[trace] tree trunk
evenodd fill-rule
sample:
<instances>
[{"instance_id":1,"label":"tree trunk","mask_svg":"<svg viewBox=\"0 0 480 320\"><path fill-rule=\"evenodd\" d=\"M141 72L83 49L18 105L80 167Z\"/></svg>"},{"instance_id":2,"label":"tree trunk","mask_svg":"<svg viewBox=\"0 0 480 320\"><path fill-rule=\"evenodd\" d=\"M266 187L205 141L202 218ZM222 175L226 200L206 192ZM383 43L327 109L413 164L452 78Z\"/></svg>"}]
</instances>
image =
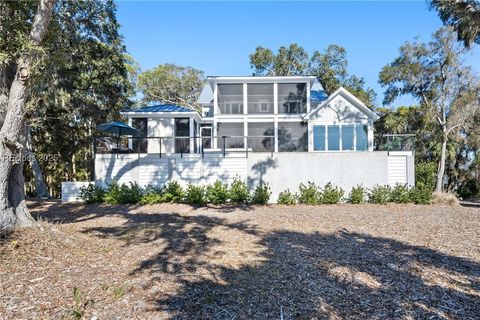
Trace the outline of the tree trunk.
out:
<instances>
[{"instance_id":1,"label":"tree trunk","mask_svg":"<svg viewBox=\"0 0 480 320\"><path fill-rule=\"evenodd\" d=\"M32 224L25 221L25 215L28 211L22 198L18 196L19 189L18 184L23 181L23 169L21 157L23 146L21 142L21 138L24 133L22 129L24 128L24 111L26 100L28 95L29 81L33 58L32 53L22 53L17 62L15 76L9 90L6 116L0 132L0 231L4 230L7 231L19 226L27 226ZM39 46L45 34L51 17L55 0L40 0L37 6L37 10L34 18L31 31L29 37L33 45ZM12 189L10 189L10 179L12 179ZM21 175L16 171L21 170ZM18 206L18 217L16 210Z\"/></svg>"},{"instance_id":2,"label":"tree trunk","mask_svg":"<svg viewBox=\"0 0 480 320\"><path fill-rule=\"evenodd\" d=\"M26 131L26 153L29 163L31 167L35 183L36 197L44 199L50 199L51 197L48 191L48 189L43 176L42 170L39 164L33 151L31 133L31 128L27 126Z\"/></svg>"},{"instance_id":3,"label":"tree trunk","mask_svg":"<svg viewBox=\"0 0 480 320\"><path fill-rule=\"evenodd\" d=\"M449 138L445 135L444 135L442 144L441 155L439 161L437 173L437 179L435 192L442 192L443 190L443 183L445 170L446 156L446 151L448 139Z\"/></svg>"},{"instance_id":4,"label":"tree trunk","mask_svg":"<svg viewBox=\"0 0 480 320\"><path fill-rule=\"evenodd\" d=\"M15 209L16 221L16 225L22 227L30 227L36 225L36 223L30 214L26 205L25 194L25 184L23 170L25 156L28 154L24 148L20 154L18 163L14 164L10 175L9 184L9 197L10 205ZM27 133L25 125L23 131L19 139L20 143L24 146L26 145L26 141Z\"/></svg>"}]
</instances>

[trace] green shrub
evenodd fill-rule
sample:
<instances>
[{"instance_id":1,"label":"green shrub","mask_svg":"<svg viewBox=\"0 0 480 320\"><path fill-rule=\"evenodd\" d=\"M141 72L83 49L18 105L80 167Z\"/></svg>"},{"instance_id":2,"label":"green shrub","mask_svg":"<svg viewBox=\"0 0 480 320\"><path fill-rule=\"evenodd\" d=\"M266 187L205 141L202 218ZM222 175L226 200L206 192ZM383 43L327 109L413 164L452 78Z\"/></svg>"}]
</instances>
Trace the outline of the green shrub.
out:
<instances>
[{"instance_id":1,"label":"green shrub","mask_svg":"<svg viewBox=\"0 0 480 320\"><path fill-rule=\"evenodd\" d=\"M298 195L292 193L289 189L280 192L277 202L278 204L291 205L295 205L297 202Z\"/></svg>"},{"instance_id":2,"label":"green shrub","mask_svg":"<svg viewBox=\"0 0 480 320\"><path fill-rule=\"evenodd\" d=\"M100 203L104 201L105 190L101 187L93 184L89 184L88 186L80 188L80 198L85 202L88 204L96 203Z\"/></svg>"},{"instance_id":3,"label":"green shrub","mask_svg":"<svg viewBox=\"0 0 480 320\"><path fill-rule=\"evenodd\" d=\"M178 182L174 180L172 180L166 184L165 188L163 193L162 202L168 202L181 203L183 200L185 196L184 190Z\"/></svg>"},{"instance_id":4,"label":"green shrub","mask_svg":"<svg viewBox=\"0 0 480 320\"><path fill-rule=\"evenodd\" d=\"M427 204L431 204L432 200L432 191L429 187L423 186L419 186L414 188L410 189L409 195L410 201L416 204L422 204L426 205Z\"/></svg>"},{"instance_id":5,"label":"green shrub","mask_svg":"<svg viewBox=\"0 0 480 320\"><path fill-rule=\"evenodd\" d=\"M210 202L216 205L221 204L225 204L229 198L229 193L228 186L227 184L223 184L220 180L216 180L214 184L207 187L207 198L208 202Z\"/></svg>"},{"instance_id":6,"label":"green shrub","mask_svg":"<svg viewBox=\"0 0 480 320\"><path fill-rule=\"evenodd\" d=\"M122 184L120 188L119 196L116 203L125 204L136 204L140 202L142 198L143 192L142 188L136 183L130 183L130 185Z\"/></svg>"},{"instance_id":7,"label":"green shrub","mask_svg":"<svg viewBox=\"0 0 480 320\"><path fill-rule=\"evenodd\" d=\"M389 202L391 197L391 187L387 185L383 186L377 185L370 190L369 197L369 201L370 203L379 204L385 204Z\"/></svg>"},{"instance_id":8,"label":"green shrub","mask_svg":"<svg viewBox=\"0 0 480 320\"><path fill-rule=\"evenodd\" d=\"M235 178L232 183L230 189L230 198L233 204L234 203L246 203L248 202L250 197L249 194L248 188L245 182L237 178Z\"/></svg>"},{"instance_id":9,"label":"green shrub","mask_svg":"<svg viewBox=\"0 0 480 320\"><path fill-rule=\"evenodd\" d=\"M267 204L270 198L271 194L270 187L267 182L267 184L260 183L255 189L253 193L251 198L251 202L254 204Z\"/></svg>"},{"instance_id":10,"label":"green shrub","mask_svg":"<svg viewBox=\"0 0 480 320\"><path fill-rule=\"evenodd\" d=\"M143 194L140 204L144 205L149 204L149 205L158 204L163 202L163 198L164 192L163 188L162 188L147 186Z\"/></svg>"},{"instance_id":11,"label":"green shrub","mask_svg":"<svg viewBox=\"0 0 480 320\"><path fill-rule=\"evenodd\" d=\"M298 198L299 203L304 204L311 205L315 205L320 203L321 194L319 189L314 183L309 181L306 186L302 183L300 184L299 189L300 194Z\"/></svg>"},{"instance_id":12,"label":"green shrub","mask_svg":"<svg viewBox=\"0 0 480 320\"><path fill-rule=\"evenodd\" d=\"M206 190L205 186L201 185L194 185L190 183L187 187L186 194L186 201L188 204L200 206L206 204L207 200L206 195Z\"/></svg>"},{"instance_id":13,"label":"green shrub","mask_svg":"<svg viewBox=\"0 0 480 320\"><path fill-rule=\"evenodd\" d=\"M104 197L104 202L111 204L119 204L121 196L120 195L120 186L114 181L110 184L109 184L105 192Z\"/></svg>"},{"instance_id":14,"label":"green shrub","mask_svg":"<svg viewBox=\"0 0 480 320\"><path fill-rule=\"evenodd\" d=\"M336 204L340 203L342 199L344 194L344 190L341 188L333 185L332 183L328 182L323 189L320 194L320 203L325 204Z\"/></svg>"},{"instance_id":15,"label":"green shrub","mask_svg":"<svg viewBox=\"0 0 480 320\"><path fill-rule=\"evenodd\" d=\"M353 187L350 193L347 201L350 203L355 204L360 204L365 202L367 191L362 185L358 185L355 187Z\"/></svg>"},{"instance_id":16,"label":"green shrub","mask_svg":"<svg viewBox=\"0 0 480 320\"><path fill-rule=\"evenodd\" d=\"M436 184L437 164L433 162L421 162L416 164L415 168L416 178L416 187L426 188L430 189L432 192L434 189Z\"/></svg>"},{"instance_id":17,"label":"green shrub","mask_svg":"<svg viewBox=\"0 0 480 320\"><path fill-rule=\"evenodd\" d=\"M397 185L391 190L390 199L391 202L400 203L408 203L412 200L410 197L411 193L409 189L406 185L399 184L395 184Z\"/></svg>"}]
</instances>

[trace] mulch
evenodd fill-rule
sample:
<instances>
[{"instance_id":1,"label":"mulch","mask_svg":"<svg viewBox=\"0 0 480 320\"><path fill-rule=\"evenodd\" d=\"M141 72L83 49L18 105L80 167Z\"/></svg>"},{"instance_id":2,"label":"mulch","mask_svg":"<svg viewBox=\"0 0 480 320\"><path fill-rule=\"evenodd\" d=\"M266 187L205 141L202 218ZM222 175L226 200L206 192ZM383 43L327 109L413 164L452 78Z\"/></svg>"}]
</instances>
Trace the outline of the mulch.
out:
<instances>
[{"instance_id":1,"label":"mulch","mask_svg":"<svg viewBox=\"0 0 480 320\"><path fill-rule=\"evenodd\" d=\"M194 208L184 205L127 206L87 205L49 201L29 202L32 213L40 222L42 228L20 230L0 241L0 319L152 319L398 319L478 319L480 315L480 211L479 206L353 205L311 206L259 206Z\"/></svg>"}]
</instances>

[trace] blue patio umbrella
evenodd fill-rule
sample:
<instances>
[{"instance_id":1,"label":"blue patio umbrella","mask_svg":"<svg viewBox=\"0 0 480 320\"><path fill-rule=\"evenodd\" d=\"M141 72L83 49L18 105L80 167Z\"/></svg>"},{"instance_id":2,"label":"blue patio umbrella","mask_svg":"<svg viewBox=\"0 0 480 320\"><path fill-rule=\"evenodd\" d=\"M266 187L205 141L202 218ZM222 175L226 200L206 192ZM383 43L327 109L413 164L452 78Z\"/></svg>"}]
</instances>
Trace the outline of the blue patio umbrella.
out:
<instances>
[{"instance_id":1,"label":"blue patio umbrella","mask_svg":"<svg viewBox=\"0 0 480 320\"><path fill-rule=\"evenodd\" d=\"M134 136L139 137L143 136L143 133L136 129L128 125L121 122L111 122L109 123L105 123L98 126L97 127L98 130L104 132L112 134L117 135L117 150L119 146L120 135L121 136Z\"/></svg>"}]
</instances>

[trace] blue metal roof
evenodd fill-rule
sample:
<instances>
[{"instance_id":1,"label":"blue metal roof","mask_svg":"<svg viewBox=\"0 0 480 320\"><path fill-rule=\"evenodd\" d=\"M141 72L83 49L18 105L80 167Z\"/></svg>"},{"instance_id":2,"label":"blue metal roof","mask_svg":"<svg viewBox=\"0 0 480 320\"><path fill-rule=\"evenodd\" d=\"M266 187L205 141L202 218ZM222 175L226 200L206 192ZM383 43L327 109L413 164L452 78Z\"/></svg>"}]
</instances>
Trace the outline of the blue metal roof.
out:
<instances>
[{"instance_id":1,"label":"blue metal roof","mask_svg":"<svg viewBox=\"0 0 480 320\"><path fill-rule=\"evenodd\" d=\"M316 101L320 102L325 100L329 97L328 96L325 91L316 90L312 90L310 94L310 100L312 101Z\"/></svg>"},{"instance_id":2,"label":"blue metal roof","mask_svg":"<svg viewBox=\"0 0 480 320\"><path fill-rule=\"evenodd\" d=\"M142 107L138 109L126 110L124 111L127 112L140 112L138 113L147 112L195 112L195 110L180 106L171 104L161 104L163 105L148 106Z\"/></svg>"}]
</instances>

